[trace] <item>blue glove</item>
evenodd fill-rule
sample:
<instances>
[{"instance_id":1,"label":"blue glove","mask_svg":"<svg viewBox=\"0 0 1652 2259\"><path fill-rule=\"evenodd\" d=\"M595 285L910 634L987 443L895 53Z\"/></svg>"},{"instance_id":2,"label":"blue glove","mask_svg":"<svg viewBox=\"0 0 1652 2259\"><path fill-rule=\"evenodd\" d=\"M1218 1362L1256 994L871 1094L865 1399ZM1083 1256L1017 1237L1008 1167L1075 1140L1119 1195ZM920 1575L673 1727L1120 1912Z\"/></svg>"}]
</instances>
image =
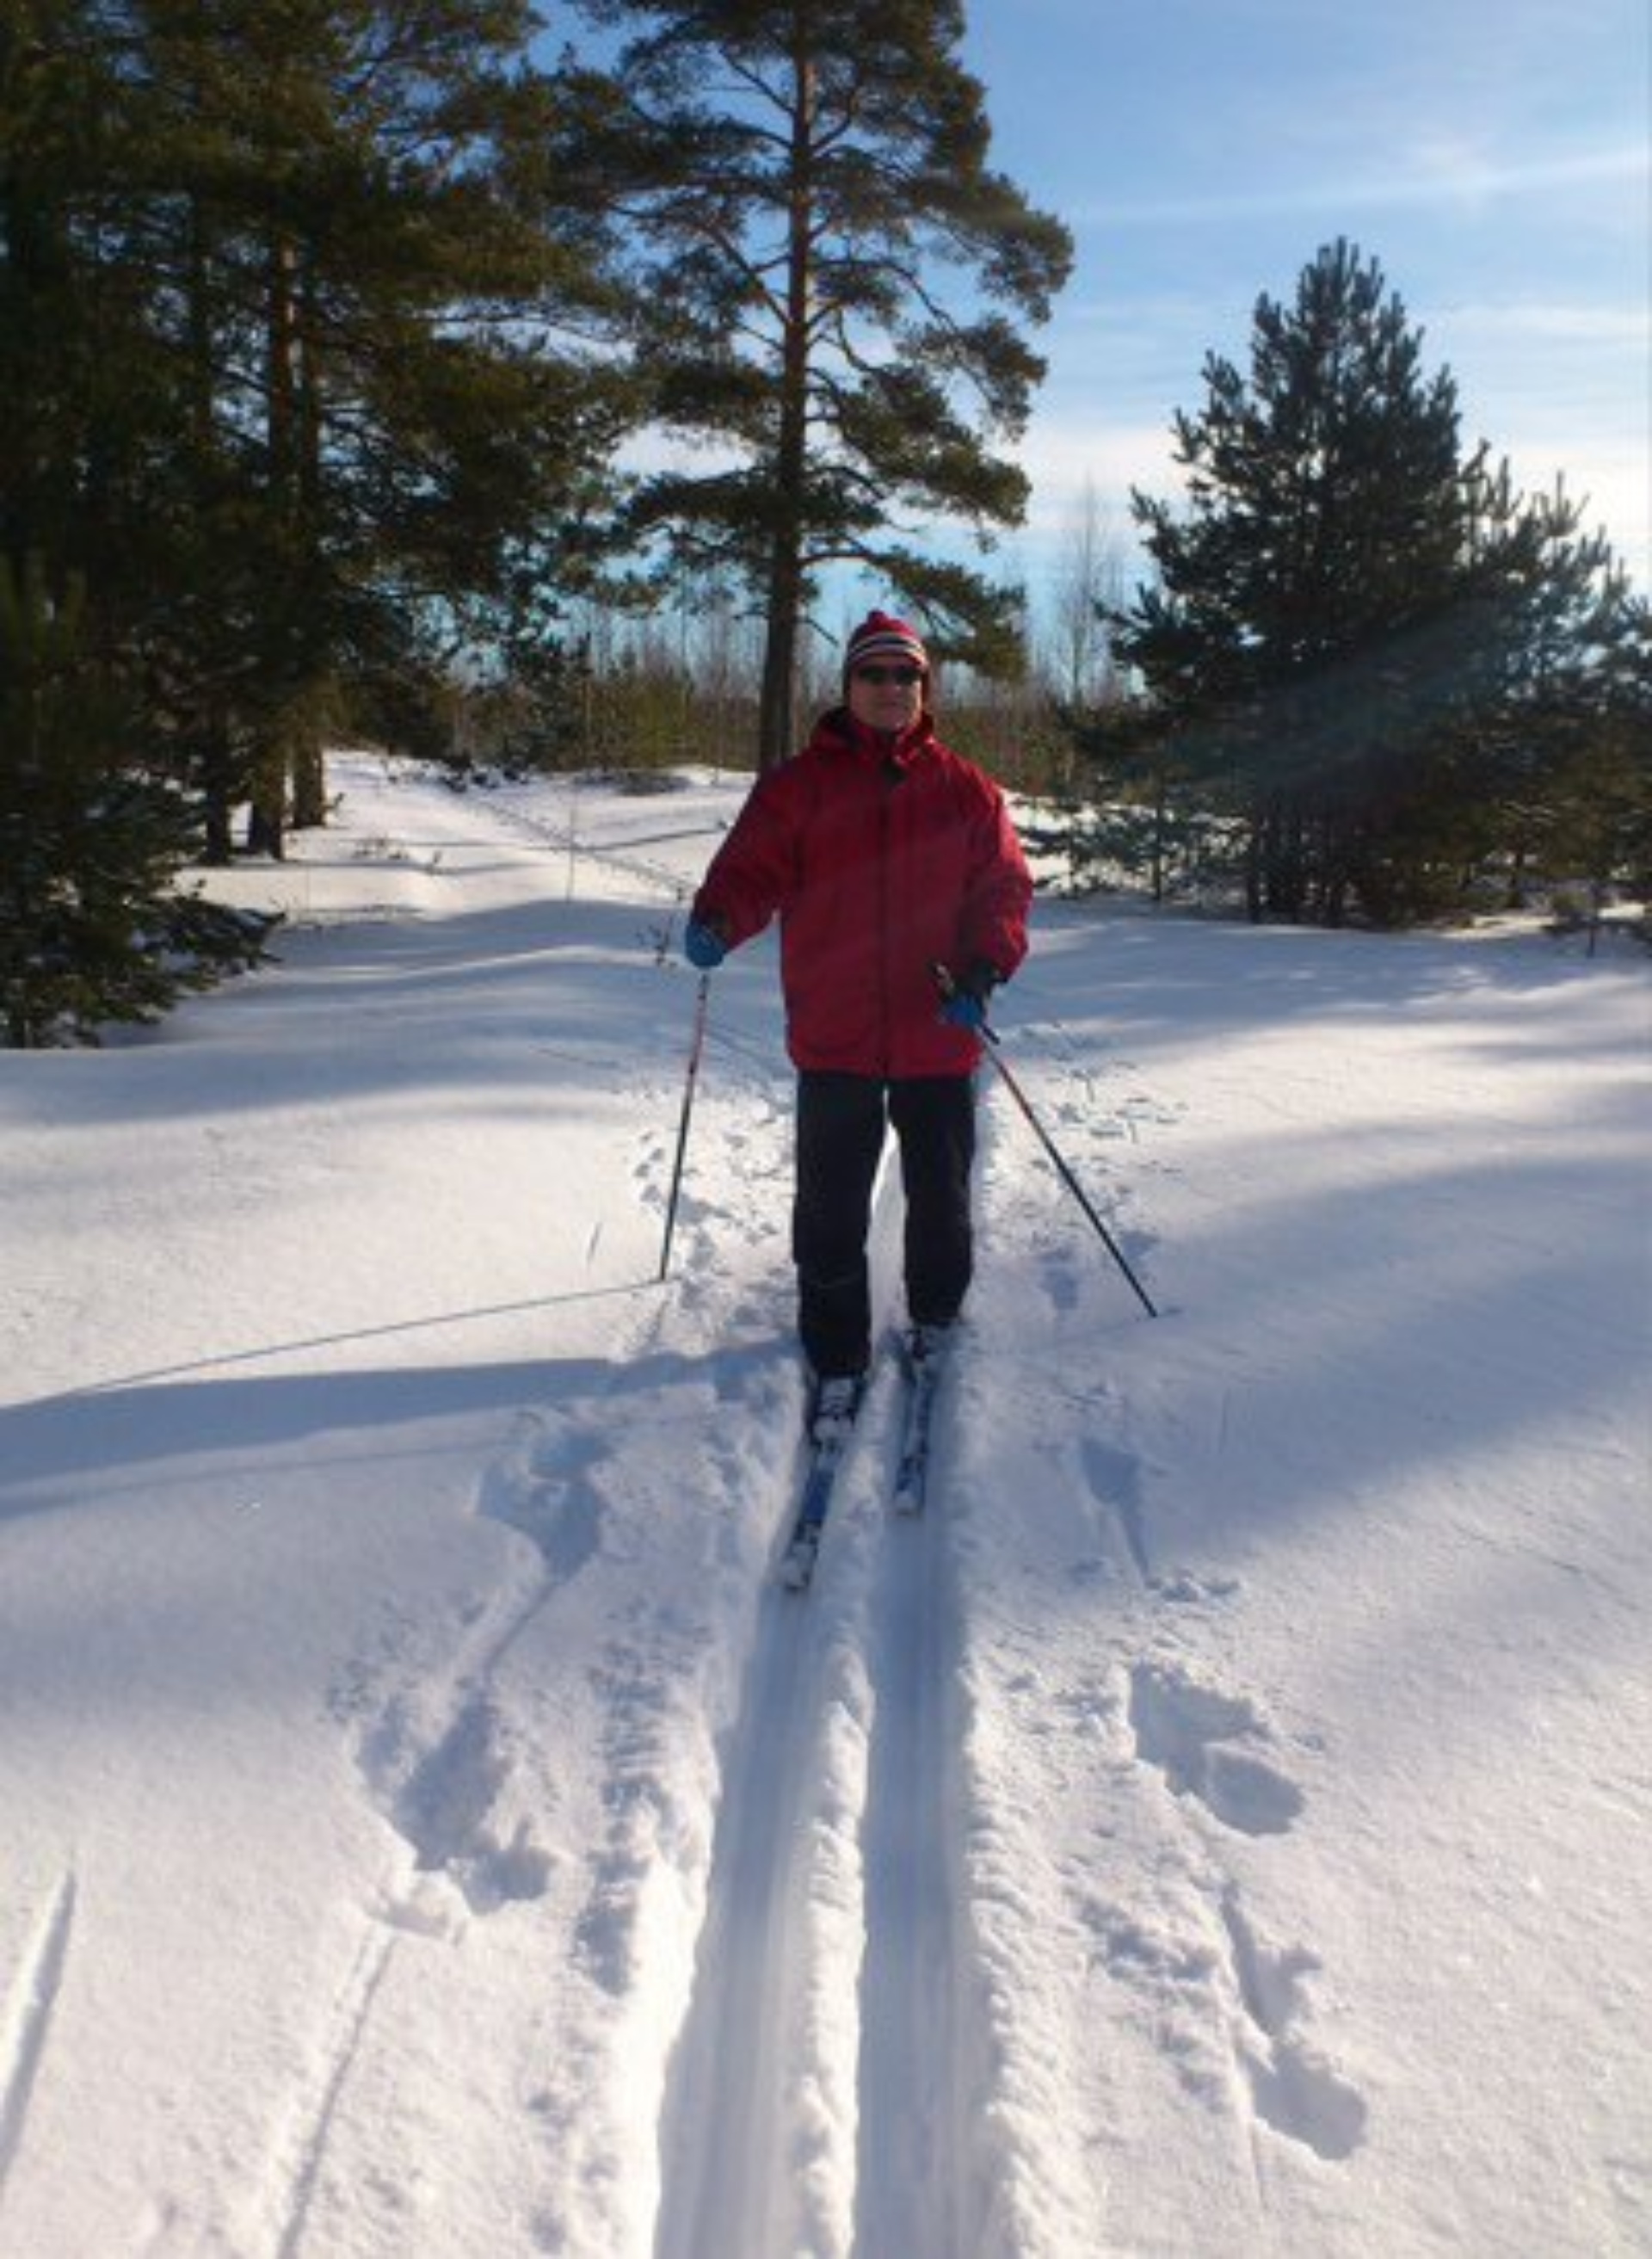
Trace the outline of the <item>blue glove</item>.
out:
<instances>
[{"instance_id":1,"label":"blue glove","mask_svg":"<svg viewBox=\"0 0 1652 2259\"><path fill-rule=\"evenodd\" d=\"M686 928L683 943L684 953L689 963L697 969L708 972L721 965L728 952L725 937L715 923L691 918Z\"/></svg>"},{"instance_id":2,"label":"blue glove","mask_svg":"<svg viewBox=\"0 0 1652 2259\"><path fill-rule=\"evenodd\" d=\"M959 988L943 1003L940 1015L943 1023L972 1033L979 1033L986 1023L986 1008L985 999Z\"/></svg>"},{"instance_id":3,"label":"blue glove","mask_svg":"<svg viewBox=\"0 0 1652 2259\"><path fill-rule=\"evenodd\" d=\"M977 1035L986 1027L987 1002L1000 979L997 968L984 959L976 959L962 973L947 973L942 983L944 999L939 1014L943 1023ZM943 969L937 967L937 978Z\"/></svg>"}]
</instances>

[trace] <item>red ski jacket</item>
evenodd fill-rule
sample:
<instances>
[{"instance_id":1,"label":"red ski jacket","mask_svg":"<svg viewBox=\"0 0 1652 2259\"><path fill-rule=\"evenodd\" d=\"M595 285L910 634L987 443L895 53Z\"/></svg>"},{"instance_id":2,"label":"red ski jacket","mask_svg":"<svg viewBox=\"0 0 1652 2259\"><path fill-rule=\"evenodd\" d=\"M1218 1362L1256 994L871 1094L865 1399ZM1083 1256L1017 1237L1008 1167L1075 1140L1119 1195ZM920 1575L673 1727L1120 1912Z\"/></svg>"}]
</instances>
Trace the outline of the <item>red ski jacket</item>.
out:
<instances>
[{"instance_id":1,"label":"red ski jacket","mask_svg":"<svg viewBox=\"0 0 1652 2259\"><path fill-rule=\"evenodd\" d=\"M825 716L803 752L759 780L707 873L692 915L719 925L730 947L754 937L779 913L788 1052L800 1069L843 1071L881 1079L969 1074L982 1055L979 1037L941 1022L933 967L937 961L958 972L985 959L1006 980L1024 958L1031 880L1000 791L978 767L941 744L927 713L892 745L839 709Z\"/></svg>"}]
</instances>

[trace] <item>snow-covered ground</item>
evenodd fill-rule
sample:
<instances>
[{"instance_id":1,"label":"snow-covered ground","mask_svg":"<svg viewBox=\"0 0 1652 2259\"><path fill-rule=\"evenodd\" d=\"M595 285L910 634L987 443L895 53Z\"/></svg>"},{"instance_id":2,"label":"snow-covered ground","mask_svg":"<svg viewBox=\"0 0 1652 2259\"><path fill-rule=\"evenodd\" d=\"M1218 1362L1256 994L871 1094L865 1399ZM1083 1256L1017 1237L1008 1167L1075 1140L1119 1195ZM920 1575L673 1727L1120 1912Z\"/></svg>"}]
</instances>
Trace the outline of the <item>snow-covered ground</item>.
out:
<instances>
[{"instance_id":1,"label":"snow-covered ground","mask_svg":"<svg viewBox=\"0 0 1652 2259\"><path fill-rule=\"evenodd\" d=\"M774 1581L802 1394L788 1328L789 1087L767 940L716 975L670 1281L656 1284L696 981L659 940L741 790L710 776L657 798L566 784L457 795L405 767L348 758L338 823L238 887L290 905L280 963L98 1054L0 1054L0 2249L7 2259L503 2259L538 2252L688 2259L964 2259L964 2255L1603 2255L1652 2252L1652 1551L1649 1540L1648 971L1627 944L1596 958L1542 936L1370 938L1049 907L1000 1014L1008 1058L1162 1308L1147 1319L999 1085L985 1086L981 1272L937 1422L936 1497L917 1521L887 1512L897 1380L880 1370L808 1597ZM894 1323L898 1190L878 1208L879 1274Z\"/></svg>"}]
</instances>

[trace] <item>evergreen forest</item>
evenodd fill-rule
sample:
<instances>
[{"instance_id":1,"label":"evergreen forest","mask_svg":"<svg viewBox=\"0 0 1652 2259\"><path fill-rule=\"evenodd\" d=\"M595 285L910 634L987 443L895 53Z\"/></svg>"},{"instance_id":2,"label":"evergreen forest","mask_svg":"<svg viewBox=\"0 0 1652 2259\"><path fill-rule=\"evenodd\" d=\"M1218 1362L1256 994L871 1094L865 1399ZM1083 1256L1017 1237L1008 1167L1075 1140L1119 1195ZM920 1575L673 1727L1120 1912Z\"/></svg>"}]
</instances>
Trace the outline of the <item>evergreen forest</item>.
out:
<instances>
[{"instance_id":1,"label":"evergreen forest","mask_svg":"<svg viewBox=\"0 0 1652 2259\"><path fill-rule=\"evenodd\" d=\"M328 744L371 741L454 769L773 766L835 689L844 622L872 601L904 607L946 667L944 734L1029 798L1034 844L1059 841L1072 885L1127 883L1264 917L1400 925L1567 883L1643 896L1652 873L1652 622L1647 604L1564 490L1525 496L1488 449L1464 442L1457 398L1376 261L1346 241L1320 248L1288 301L1257 300L1249 366L1208 358L1201 403L1173 413L1183 493L1130 503L1149 572L1127 587L1091 507L1042 613L992 562L1029 499L1015 453L1045 370L1036 341L1071 273L1070 233L993 166L988 91L964 66L960 0L590 1L553 11L502 0L0 0L0 1023L10 1045L87 1042L260 956L263 928L213 904L210 870L326 821Z\"/></svg>"}]
</instances>

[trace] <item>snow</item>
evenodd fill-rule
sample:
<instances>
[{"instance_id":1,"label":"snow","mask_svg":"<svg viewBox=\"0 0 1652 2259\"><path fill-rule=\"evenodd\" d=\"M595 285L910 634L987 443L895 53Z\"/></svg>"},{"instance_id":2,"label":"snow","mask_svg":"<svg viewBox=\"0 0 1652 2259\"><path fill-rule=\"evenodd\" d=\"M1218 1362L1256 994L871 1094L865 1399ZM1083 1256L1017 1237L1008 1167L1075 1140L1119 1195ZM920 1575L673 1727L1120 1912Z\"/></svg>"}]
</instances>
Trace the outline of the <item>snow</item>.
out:
<instances>
[{"instance_id":1,"label":"snow","mask_svg":"<svg viewBox=\"0 0 1652 2259\"><path fill-rule=\"evenodd\" d=\"M0 2252L7 2258L834 2255L1623 2254L1652 2252L1652 1547L1648 1546L1648 980L1643 958L1523 932L1379 939L1041 905L1032 960L1000 1002L1007 1058L1162 1310L1148 1319L995 1080L985 1078L980 1274L936 1415L933 1496L921 1518L889 1514L898 1382L883 1362L807 1597L776 1582L801 1401L787 1270L790 1093L768 940L715 976L670 1280L656 1280L696 987L666 935L742 787L710 772L652 797L587 781L454 794L408 766L340 756L338 823L225 885L289 909L280 962L96 1054L0 1054ZM897 1322L898 1188L877 1211L879 1289Z\"/></svg>"}]
</instances>

